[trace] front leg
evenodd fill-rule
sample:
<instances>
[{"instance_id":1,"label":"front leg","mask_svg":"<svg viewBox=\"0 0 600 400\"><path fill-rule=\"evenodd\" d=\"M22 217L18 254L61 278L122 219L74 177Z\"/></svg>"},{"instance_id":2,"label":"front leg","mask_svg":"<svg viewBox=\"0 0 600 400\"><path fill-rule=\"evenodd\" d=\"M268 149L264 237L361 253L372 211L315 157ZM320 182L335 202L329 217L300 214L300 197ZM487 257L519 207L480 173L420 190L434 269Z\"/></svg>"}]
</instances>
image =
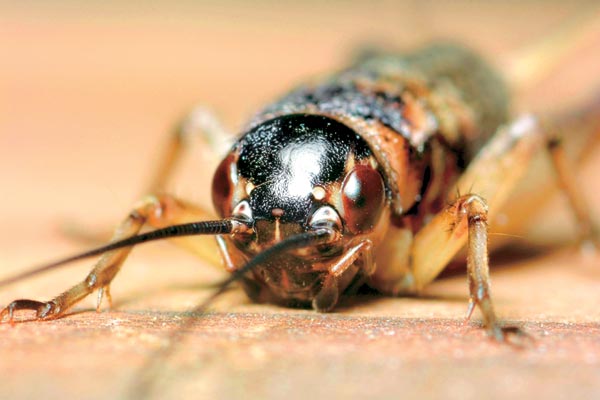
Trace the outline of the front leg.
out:
<instances>
[{"instance_id":1,"label":"front leg","mask_svg":"<svg viewBox=\"0 0 600 400\"><path fill-rule=\"evenodd\" d=\"M98 294L97 309L105 296L110 303L110 295L109 288L112 281L120 269L123 263L131 251L131 247L105 252L85 279L68 290L49 301L41 301L25 299L13 301L0 312L0 322L6 317L12 323L15 312L22 310L31 310L36 312L34 320L45 320L57 318L63 315L75 304L90 294L97 290ZM207 219L208 214L196 207L167 195L149 196L137 204L121 224L117 228L113 237L113 241L124 239L138 234L143 226L147 224L156 228L160 228L179 223L188 222L192 219L197 220ZM220 264L218 252L213 237L203 236L205 237L195 237L195 250L202 250L200 255L206 260L214 264ZM183 241L190 238L186 237L173 240Z\"/></svg>"},{"instance_id":2,"label":"front leg","mask_svg":"<svg viewBox=\"0 0 600 400\"><path fill-rule=\"evenodd\" d=\"M467 245L467 262L469 289L469 305L467 315L470 318L475 306L479 306L488 333L494 338L501 341L506 339L506 333L520 333L517 328L500 326L493 307L490 290L487 222L506 202L514 187L528 169L529 163L533 156L543 149L546 138L535 119L526 116L499 130L471 163L457 183L456 191L472 193L454 200L451 205L434 216L430 222L418 232L413 243L412 258L413 289L419 291L436 277L459 251L463 246Z\"/></svg>"},{"instance_id":3,"label":"front leg","mask_svg":"<svg viewBox=\"0 0 600 400\"><path fill-rule=\"evenodd\" d=\"M469 289L469 304L467 314L467 320L469 320L476 306L480 308L484 322L490 336L499 341L504 341L506 333L515 333L522 334L519 328L513 327L500 326L494 310L491 298L490 287L488 245L488 230L487 226L488 210L486 203L481 197L474 195L460 197L453 206L455 210L458 223L462 224L462 220L466 220L468 228L467 261L467 273Z\"/></svg>"},{"instance_id":4,"label":"front leg","mask_svg":"<svg viewBox=\"0 0 600 400\"><path fill-rule=\"evenodd\" d=\"M419 231L414 240L411 253L412 259L410 279L399 280L396 288L397 292L420 290L437 276L466 243L469 256L467 262L470 297L468 312L469 318L477 304L482 312L485 325L490 335L499 340L504 340L506 332L519 332L513 328L501 328L498 322L492 304L489 279L487 221L494 217L506 204L512 190L527 170L533 156L548 147L548 137L533 117L524 117L504 128L500 129L472 162L456 184L456 191L473 193L454 200L451 205L433 217L431 221ZM554 167L558 173L559 181L565 180L564 163L558 162L554 159ZM580 194L576 193L573 185L566 185L562 182L563 189L571 196L581 200ZM580 218L580 223L590 227L589 214ZM577 211L586 207L580 203L571 205ZM576 212L579 216L584 213Z\"/></svg>"}]
</instances>

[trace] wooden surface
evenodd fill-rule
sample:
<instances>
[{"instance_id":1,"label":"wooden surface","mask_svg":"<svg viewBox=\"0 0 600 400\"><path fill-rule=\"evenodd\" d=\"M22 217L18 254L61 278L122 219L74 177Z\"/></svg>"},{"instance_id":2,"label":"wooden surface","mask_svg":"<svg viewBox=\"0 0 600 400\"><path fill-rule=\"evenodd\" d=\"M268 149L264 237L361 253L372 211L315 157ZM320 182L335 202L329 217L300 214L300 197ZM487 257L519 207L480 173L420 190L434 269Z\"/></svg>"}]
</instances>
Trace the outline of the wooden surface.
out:
<instances>
[{"instance_id":1,"label":"wooden surface","mask_svg":"<svg viewBox=\"0 0 600 400\"><path fill-rule=\"evenodd\" d=\"M173 122L194 103L209 104L234 131L253 111L300 80L341 67L353 48L366 42L401 48L438 36L467 42L501 65L516 47L545 35L584 8L584 3L529 2L522 6L484 6L467 2L422 6L422 2L330 3L321 6L264 1L250 5L240 2L157 2L150 5L95 2L85 6L71 0L41 5L0 5L0 261L0 277L87 247L59 233L64 221L78 221L94 231L113 225L125 215L150 174L151 165ZM503 320L521 325L536 339L523 350L490 342L474 322L463 327L467 295L466 278L461 274L434 282L422 298L386 298L368 294L347 300L331 315L250 303L235 289L215 303L214 312L193 325L164 367L157 370L156 398L366 398L570 398L600 397L600 256L583 257L569 245L519 257L511 250L496 255L493 260L493 295ZM204 285L223 276L165 243L137 249L113 285L114 310L93 313L94 299L86 299L73 315L53 322L0 325L0 398L128 398L140 371L190 309L211 292ZM559 110L600 90L598 40L590 40L550 81L517 99L516 110ZM47 299L83 278L91 263L83 263L0 290L0 305L21 297ZM209 170L198 155L187 162L172 191L207 205ZM563 199L555 199L542 210L536 242L572 236L572 229ZM583 188L597 218L600 208L599 152L579 171ZM535 237L518 238L521 247L529 248Z\"/></svg>"}]
</instances>

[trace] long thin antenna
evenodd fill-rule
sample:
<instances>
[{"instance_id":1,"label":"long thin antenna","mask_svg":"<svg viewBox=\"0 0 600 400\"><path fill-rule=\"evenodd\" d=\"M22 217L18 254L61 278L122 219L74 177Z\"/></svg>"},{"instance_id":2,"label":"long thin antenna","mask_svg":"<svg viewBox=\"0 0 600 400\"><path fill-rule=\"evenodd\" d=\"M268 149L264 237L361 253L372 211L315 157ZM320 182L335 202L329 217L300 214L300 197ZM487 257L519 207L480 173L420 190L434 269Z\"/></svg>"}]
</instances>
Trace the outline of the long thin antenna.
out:
<instances>
[{"instance_id":1,"label":"long thin antenna","mask_svg":"<svg viewBox=\"0 0 600 400\"><path fill-rule=\"evenodd\" d=\"M170 226L150 232L134 236L72 256L61 259L54 262L37 267L0 281L0 287L8 285L23 279L37 275L57 268L66 264L95 256L124 247L128 247L147 242L165 239L173 237L199 235L213 235L228 234L240 230L249 229L248 225L241 220L233 219L223 219L225 220L206 221L196 222Z\"/></svg>"}]
</instances>

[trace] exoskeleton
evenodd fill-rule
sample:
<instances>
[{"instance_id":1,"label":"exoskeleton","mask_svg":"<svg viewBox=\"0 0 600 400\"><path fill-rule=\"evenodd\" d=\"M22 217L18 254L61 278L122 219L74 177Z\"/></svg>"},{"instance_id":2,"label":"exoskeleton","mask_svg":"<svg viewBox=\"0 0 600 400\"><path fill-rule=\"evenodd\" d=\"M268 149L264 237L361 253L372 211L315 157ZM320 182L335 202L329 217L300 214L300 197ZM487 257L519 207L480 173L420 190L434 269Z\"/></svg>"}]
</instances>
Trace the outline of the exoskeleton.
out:
<instances>
[{"instance_id":1,"label":"exoskeleton","mask_svg":"<svg viewBox=\"0 0 600 400\"><path fill-rule=\"evenodd\" d=\"M479 305L487 331L499 341L516 328L500 326L494 312L490 291L488 265L488 222L498 214L535 153L549 149L557 171L577 216L583 236L592 231L586 207L573 187L558 143L533 115L510 120L507 88L497 73L473 52L456 45L433 45L405 55L378 53L367 55L337 74L299 86L257 114L229 150L213 175L212 198L217 215L164 192L166 184L190 134L199 133L209 147L222 132L211 116L199 108L179 124L146 197L138 203L118 227L109 245L41 268L47 269L79 258L102 255L86 279L50 301L16 300L3 309L0 315L12 321L15 310L35 310L37 321L62 317L70 307L96 290L99 294L98 306L135 243L170 237L183 237L208 263L221 264L233 275L222 284L217 294L234 281L240 281L251 299L291 305L311 306L318 311L332 311L341 295L364 284L388 295L416 294L437 276L462 247L467 247L467 268L470 296L468 315ZM558 127L575 126L594 113L592 109L554 121ZM145 224L158 229L150 233L138 234ZM16 278L39 272L40 268Z\"/></svg>"}]
</instances>

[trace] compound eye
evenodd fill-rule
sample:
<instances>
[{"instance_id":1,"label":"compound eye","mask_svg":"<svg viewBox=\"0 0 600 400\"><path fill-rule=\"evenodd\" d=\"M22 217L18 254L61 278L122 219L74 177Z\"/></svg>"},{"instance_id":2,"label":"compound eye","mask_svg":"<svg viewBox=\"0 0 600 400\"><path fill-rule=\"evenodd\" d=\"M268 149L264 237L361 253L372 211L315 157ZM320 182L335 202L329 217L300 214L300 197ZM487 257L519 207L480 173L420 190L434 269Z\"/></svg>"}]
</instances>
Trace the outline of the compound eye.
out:
<instances>
[{"instance_id":1,"label":"compound eye","mask_svg":"<svg viewBox=\"0 0 600 400\"><path fill-rule=\"evenodd\" d=\"M381 174L370 166L366 165L357 165L353 169L345 178L342 187L342 212L346 225L351 232L356 233L368 232L374 228L383 210L385 201L385 187Z\"/></svg>"},{"instance_id":2,"label":"compound eye","mask_svg":"<svg viewBox=\"0 0 600 400\"><path fill-rule=\"evenodd\" d=\"M232 212L232 216L247 221L252 221L253 219L253 213L250 205L247 200L243 200L234 208Z\"/></svg>"},{"instance_id":3,"label":"compound eye","mask_svg":"<svg viewBox=\"0 0 600 400\"><path fill-rule=\"evenodd\" d=\"M230 153L220 164L215 172L212 183L212 199L214 207L219 213L221 217L229 216L231 212L234 188L237 183L237 167L234 154Z\"/></svg>"},{"instance_id":4,"label":"compound eye","mask_svg":"<svg viewBox=\"0 0 600 400\"><path fill-rule=\"evenodd\" d=\"M328 206L322 206L315 211L310 218L308 222L309 226L313 228L325 226L334 227L341 230L342 226L341 219L339 215L332 207Z\"/></svg>"}]
</instances>

